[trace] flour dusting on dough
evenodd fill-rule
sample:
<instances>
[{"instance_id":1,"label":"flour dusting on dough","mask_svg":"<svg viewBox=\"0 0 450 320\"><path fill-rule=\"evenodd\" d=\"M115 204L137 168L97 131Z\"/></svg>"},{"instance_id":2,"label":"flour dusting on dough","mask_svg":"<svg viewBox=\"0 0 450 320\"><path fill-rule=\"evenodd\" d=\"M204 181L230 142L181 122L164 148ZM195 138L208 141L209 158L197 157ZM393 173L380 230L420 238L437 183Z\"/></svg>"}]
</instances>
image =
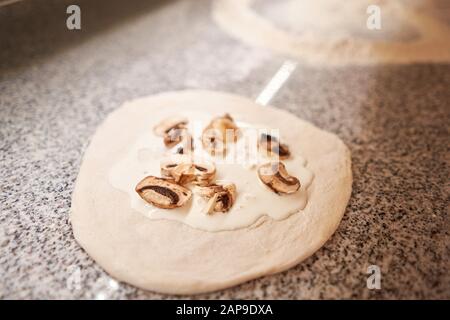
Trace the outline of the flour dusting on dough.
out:
<instances>
[{"instance_id":1,"label":"flour dusting on dough","mask_svg":"<svg viewBox=\"0 0 450 320\"><path fill-rule=\"evenodd\" d=\"M423 1L415 0L347 0L344 6L340 0L281 0L277 1L259 0L215 0L213 8L213 16L218 25L231 35L253 45L265 47L280 53L290 55L300 59L306 63L328 65L428 62L450 62L450 9L446 0L429 0ZM381 30L369 30L366 23L368 18L367 9L368 5L377 5L381 12Z\"/></svg>"}]
</instances>

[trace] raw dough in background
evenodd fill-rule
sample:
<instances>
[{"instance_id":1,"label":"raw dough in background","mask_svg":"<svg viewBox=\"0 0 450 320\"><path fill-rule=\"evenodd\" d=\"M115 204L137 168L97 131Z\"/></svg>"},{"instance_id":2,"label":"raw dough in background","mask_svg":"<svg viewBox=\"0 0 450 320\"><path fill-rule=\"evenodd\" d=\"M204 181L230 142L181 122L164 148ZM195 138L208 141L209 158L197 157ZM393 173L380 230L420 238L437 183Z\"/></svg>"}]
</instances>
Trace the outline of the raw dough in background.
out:
<instances>
[{"instance_id":1,"label":"raw dough in background","mask_svg":"<svg viewBox=\"0 0 450 320\"><path fill-rule=\"evenodd\" d=\"M115 278L142 288L165 293L190 294L212 291L232 286L261 276L279 272L294 266L314 253L329 239L338 226L350 197L352 180L350 153L342 141L335 135L324 131L284 111L269 107L259 106L249 99L229 94L206 91L183 91L162 94L129 102L111 114L97 130L84 156L72 198L71 219L75 238L97 263ZM210 232L193 228L179 221L167 220L153 220L131 208L128 194L111 186L108 177L109 172L140 136L153 130L150 124L188 110L209 113L211 117L225 113L240 114L237 120L265 124L271 128L279 128L286 144L294 139L298 140L309 170L314 173L313 183L307 188L308 202L305 208L282 220L276 220L266 217L249 227L230 231Z\"/></svg>"},{"instance_id":2,"label":"raw dough in background","mask_svg":"<svg viewBox=\"0 0 450 320\"><path fill-rule=\"evenodd\" d=\"M396 1L380 0L351 0L343 2L338 0L320 0L316 1L302 0L215 0L213 8L213 16L218 25L231 35L250 44L269 48L274 51L301 59L304 63L315 63L323 65L429 62L450 62L450 3L446 0L400 0ZM381 11L381 30L369 30L366 25L368 15L367 10L369 5L378 5Z\"/></svg>"}]
</instances>

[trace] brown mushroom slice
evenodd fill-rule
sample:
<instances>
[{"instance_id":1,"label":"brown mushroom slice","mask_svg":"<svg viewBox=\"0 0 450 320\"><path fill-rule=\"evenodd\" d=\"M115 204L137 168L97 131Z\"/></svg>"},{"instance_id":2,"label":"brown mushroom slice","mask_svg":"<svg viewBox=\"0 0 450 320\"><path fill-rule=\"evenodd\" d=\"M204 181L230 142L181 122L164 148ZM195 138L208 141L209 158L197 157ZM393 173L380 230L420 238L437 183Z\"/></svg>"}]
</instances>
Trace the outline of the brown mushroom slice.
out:
<instances>
[{"instance_id":1,"label":"brown mushroom slice","mask_svg":"<svg viewBox=\"0 0 450 320\"><path fill-rule=\"evenodd\" d=\"M168 161L162 162L160 167L161 171L161 176L167 179L173 179L175 183L182 185L194 181L195 177L194 173L195 171L190 162L178 162L175 160L169 159Z\"/></svg>"},{"instance_id":2,"label":"brown mushroom slice","mask_svg":"<svg viewBox=\"0 0 450 320\"><path fill-rule=\"evenodd\" d=\"M141 198L147 202L157 207L165 209L170 209L183 206L192 198L192 192L188 189L168 179L151 176L148 176L140 181L137 185L135 189Z\"/></svg>"},{"instance_id":3,"label":"brown mushroom slice","mask_svg":"<svg viewBox=\"0 0 450 320\"><path fill-rule=\"evenodd\" d=\"M154 127L154 133L159 136L163 136L168 133L171 129L176 128L186 128L187 122L188 124L188 119L184 117L175 116L173 117L167 118L163 120Z\"/></svg>"},{"instance_id":4,"label":"brown mushroom slice","mask_svg":"<svg viewBox=\"0 0 450 320\"><path fill-rule=\"evenodd\" d=\"M210 163L205 163L197 162L193 164L194 170L195 179L193 183L200 186L205 186L210 184L214 181L216 173L216 169L214 164Z\"/></svg>"},{"instance_id":5,"label":"brown mushroom slice","mask_svg":"<svg viewBox=\"0 0 450 320\"><path fill-rule=\"evenodd\" d=\"M262 133L259 140L259 149L264 152L267 152L268 155L271 156L275 155L279 157L279 159L283 160L289 158L291 154L288 146L285 144L280 143L280 142L277 137L270 135L266 133Z\"/></svg>"},{"instance_id":6,"label":"brown mushroom slice","mask_svg":"<svg viewBox=\"0 0 450 320\"><path fill-rule=\"evenodd\" d=\"M183 185L187 183L192 182L195 178L194 171L195 173L195 171L191 163L181 163L174 167L170 172L171 177L175 180L175 182L180 184Z\"/></svg>"},{"instance_id":7,"label":"brown mushroom slice","mask_svg":"<svg viewBox=\"0 0 450 320\"><path fill-rule=\"evenodd\" d=\"M170 171L172 171L177 165L182 164L191 164L192 160L190 156L181 154L176 154L178 153L172 154L168 153L163 159L160 163L161 175L166 178L172 178Z\"/></svg>"},{"instance_id":8,"label":"brown mushroom slice","mask_svg":"<svg viewBox=\"0 0 450 320\"><path fill-rule=\"evenodd\" d=\"M164 178L168 179L172 179L171 171L179 164L176 163L164 163L160 165L161 172L161 176Z\"/></svg>"},{"instance_id":9,"label":"brown mushroom slice","mask_svg":"<svg viewBox=\"0 0 450 320\"><path fill-rule=\"evenodd\" d=\"M280 162L271 162L261 165L258 169L258 175L261 181L273 191L278 194L290 194L294 193L298 191L301 185L299 180L295 177L290 175L287 171L284 164Z\"/></svg>"},{"instance_id":10,"label":"brown mushroom slice","mask_svg":"<svg viewBox=\"0 0 450 320\"><path fill-rule=\"evenodd\" d=\"M216 171L215 166L212 164L207 163L179 162L175 159L168 159L170 160L161 163L161 175L166 178L174 179L175 182L183 185L187 183L192 182L197 185L201 186L205 186L209 184L214 180Z\"/></svg>"},{"instance_id":11,"label":"brown mushroom slice","mask_svg":"<svg viewBox=\"0 0 450 320\"><path fill-rule=\"evenodd\" d=\"M223 116L217 117L213 119L203 131L202 136L202 142L203 146L209 153L213 155L226 153L226 146L228 143L232 143L236 142L239 136L239 129L235 123L233 119L228 113Z\"/></svg>"},{"instance_id":12,"label":"brown mushroom slice","mask_svg":"<svg viewBox=\"0 0 450 320\"><path fill-rule=\"evenodd\" d=\"M179 145L183 147L183 150L188 150L192 151L193 140L187 129L183 127L177 127L171 129L164 135L163 140L164 143L167 148L171 148L175 146L181 144Z\"/></svg>"},{"instance_id":13,"label":"brown mushroom slice","mask_svg":"<svg viewBox=\"0 0 450 320\"><path fill-rule=\"evenodd\" d=\"M198 194L203 197L208 199L214 196L214 194L218 193L219 192L224 191L224 186L222 185L216 184L212 184L207 186L197 188Z\"/></svg>"},{"instance_id":14,"label":"brown mushroom slice","mask_svg":"<svg viewBox=\"0 0 450 320\"><path fill-rule=\"evenodd\" d=\"M223 184L224 185L214 184L209 186L198 188L199 192L199 195L209 200L207 204L205 209L206 213L210 214L214 212L226 212L230 210L235 201L236 197L236 188L233 183Z\"/></svg>"},{"instance_id":15,"label":"brown mushroom slice","mask_svg":"<svg viewBox=\"0 0 450 320\"><path fill-rule=\"evenodd\" d=\"M183 149L186 152L187 149L192 150L193 139L187 130L187 126L188 122L187 118L175 116L163 120L153 128L155 134L163 137L163 141L166 147L171 148L179 144L182 144Z\"/></svg>"}]
</instances>

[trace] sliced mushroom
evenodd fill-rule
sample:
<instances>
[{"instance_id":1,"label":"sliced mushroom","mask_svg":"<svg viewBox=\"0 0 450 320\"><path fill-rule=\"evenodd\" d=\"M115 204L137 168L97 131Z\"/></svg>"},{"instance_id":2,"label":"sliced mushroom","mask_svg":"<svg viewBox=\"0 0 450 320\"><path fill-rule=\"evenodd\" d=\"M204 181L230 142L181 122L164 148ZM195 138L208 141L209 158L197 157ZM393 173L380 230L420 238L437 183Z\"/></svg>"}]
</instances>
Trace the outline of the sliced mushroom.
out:
<instances>
[{"instance_id":1,"label":"sliced mushroom","mask_svg":"<svg viewBox=\"0 0 450 320\"><path fill-rule=\"evenodd\" d=\"M224 185L215 184L198 188L199 195L209 200L205 209L208 214L215 212L227 212L231 208L235 201L236 197L236 186L232 183L222 184Z\"/></svg>"},{"instance_id":2,"label":"sliced mushroom","mask_svg":"<svg viewBox=\"0 0 450 320\"><path fill-rule=\"evenodd\" d=\"M192 198L192 192L188 189L168 179L151 176L148 176L138 183L135 189L141 198L147 202L157 207L165 209L169 209L183 206Z\"/></svg>"},{"instance_id":3,"label":"sliced mushroom","mask_svg":"<svg viewBox=\"0 0 450 320\"><path fill-rule=\"evenodd\" d=\"M172 179L171 171L175 169L178 165L177 163L173 163L170 162L166 163L162 163L160 167L161 171L161 176L164 178Z\"/></svg>"},{"instance_id":4,"label":"sliced mushroom","mask_svg":"<svg viewBox=\"0 0 450 320\"><path fill-rule=\"evenodd\" d=\"M290 194L294 193L299 190L300 186L300 181L296 177L289 175L286 169L284 164L280 162L271 162L261 165L258 169L258 175L261 181L273 191L278 194Z\"/></svg>"},{"instance_id":5,"label":"sliced mushroom","mask_svg":"<svg viewBox=\"0 0 450 320\"><path fill-rule=\"evenodd\" d=\"M162 163L161 166L161 173L163 177L175 179L173 180L181 185L191 182L194 184L201 186L205 186L209 184L214 180L216 171L215 167L213 164L197 162L181 162L173 161L169 160Z\"/></svg>"},{"instance_id":6,"label":"sliced mushroom","mask_svg":"<svg viewBox=\"0 0 450 320\"><path fill-rule=\"evenodd\" d=\"M187 126L188 120L183 117L173 117L162 120L159 124L154 127L154 133L159 136L163 136L163 141L166 147L171 148L176 145L181 144L184 150L192 150L192 138L187 130Z\"/></svg>"},{"instance_id":7,"label":"sliced mushroom","mask_svg":"<svg viewBox=\"0 0 450 320\"><path fill-rule=\"evenodd\" d=\"M167 118L163 120L154 127L154 133L159 136L163 136L168 133L171 129L176 128L185 128L188 123L188 119L183 117L174 116L174 117Z\"/></svg>"},{"instance_id":8,"label":"sliced mushroom","mask_svg":"<svg viewBox=\"0 0 450 320\"><path fill-rule=\"evenodd\" d=\"M216 205L218 197L218 193L215 193L208 201L206 207L205 206L204 211L206 214L210 214L214 212Z\"/></svg>"},{"instance_id":9,"label":"sliced mushroom","mask_svg":"<svg viewBox=\"0 0 450 320\"><path fill-rule=\"evenodd\" d=\"M232 143L236 142L239 136L239 129L235 123L233 119L228 113L223 116L217 117L212 120L207 127L203 130L202 137L202 142L203 146L209 153L213 155L226 153L226 147L227 143Z\"/></svg>"},{"instance_id":10,"label":"sliced mushroom","mask_svg":"<svg viewBox=\"0 0 450 320\"><path fill-rule=\"evenodd\" d=\"M259 147L261 151L265 152L270 156L276 155L277 156L282 160L289 158L291 153L290 152L289 147L285 144L280 143L277 137L264 133L262 133L259 140Z\"/></svg>"},{"instance_id":11,"label":"sliced mushroom","mask_svg":"<svg viewBox=\"0 0 450 320\"><path fill-rule=\"evenodd\" d=\"M164 135L163 140L164 143L167 148L171 148L177 145L180 145L183 149L184 150L188 150L192 151L193 140L187 129L182 127L178 127L180 128L173 128L171 129Z\"/></svg>"},{"instance_id":12,"label":"sliced mushroom","mask_svg":"<svg viewBox=\"0 0 450 320\"><path fill-rule=\"evenodd\" d=\"M187 183L191 182L195 179L194 170L192 164L188 163L180 163L171 169L169 172L170 177L172 177L176 183L183 185Z\"/></svg>"},{"instance_id":13,"label":"sliced mushroom","mask_svg":"<svg viewBox=\"0 0 450 320\"><path fill-rule=\"evenodd\" d=\"M214 181L216 173L216 169L214 165L215 164L209 163L204 162L202 163L194 163L193 165L194 167L194 171L195 179L193 183L200 186L206 186L210 184Z\"/></svg>"}]
</instances>

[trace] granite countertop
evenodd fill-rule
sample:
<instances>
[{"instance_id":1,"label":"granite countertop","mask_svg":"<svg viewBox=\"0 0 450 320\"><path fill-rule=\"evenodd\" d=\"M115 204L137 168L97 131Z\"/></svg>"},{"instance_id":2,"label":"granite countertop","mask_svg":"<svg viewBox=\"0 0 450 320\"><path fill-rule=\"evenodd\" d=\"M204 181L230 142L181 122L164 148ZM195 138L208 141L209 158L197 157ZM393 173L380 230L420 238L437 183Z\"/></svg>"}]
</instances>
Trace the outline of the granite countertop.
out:
<instances>
[{"instance_id":1,"label":"granite countertop","mask_svg":"<svg viewBox=\"0 0 450 320\"><path fill-rule=\"evenodd\" d=\"M67 1L36 0L16 3L0 10L0 298L110 298L115 299L176 298L142 290L113 280L75 243L69 220L71 196L84 148L103 119L126 100L165 91L197 88L224 91L254 98L287 58L259 48L252 48L228 36L215 25L210 16L209 0L185 1L129 1L126 8L122 1L77 1L82 10L82 31L68 31L65 26ZM317 298L450 298L449 180L450 64L391 65L323 68L299 65L271 103L340 136L351 149L354 175L353 193L344 218L337 231L322 249L298 266L280 274L264 277L223 291L195 296L199 298L263 298L286 299ZM378 265L381 269L381 290L369 290L366 285L368 265Z\"/></svg>"}]
</instances>

